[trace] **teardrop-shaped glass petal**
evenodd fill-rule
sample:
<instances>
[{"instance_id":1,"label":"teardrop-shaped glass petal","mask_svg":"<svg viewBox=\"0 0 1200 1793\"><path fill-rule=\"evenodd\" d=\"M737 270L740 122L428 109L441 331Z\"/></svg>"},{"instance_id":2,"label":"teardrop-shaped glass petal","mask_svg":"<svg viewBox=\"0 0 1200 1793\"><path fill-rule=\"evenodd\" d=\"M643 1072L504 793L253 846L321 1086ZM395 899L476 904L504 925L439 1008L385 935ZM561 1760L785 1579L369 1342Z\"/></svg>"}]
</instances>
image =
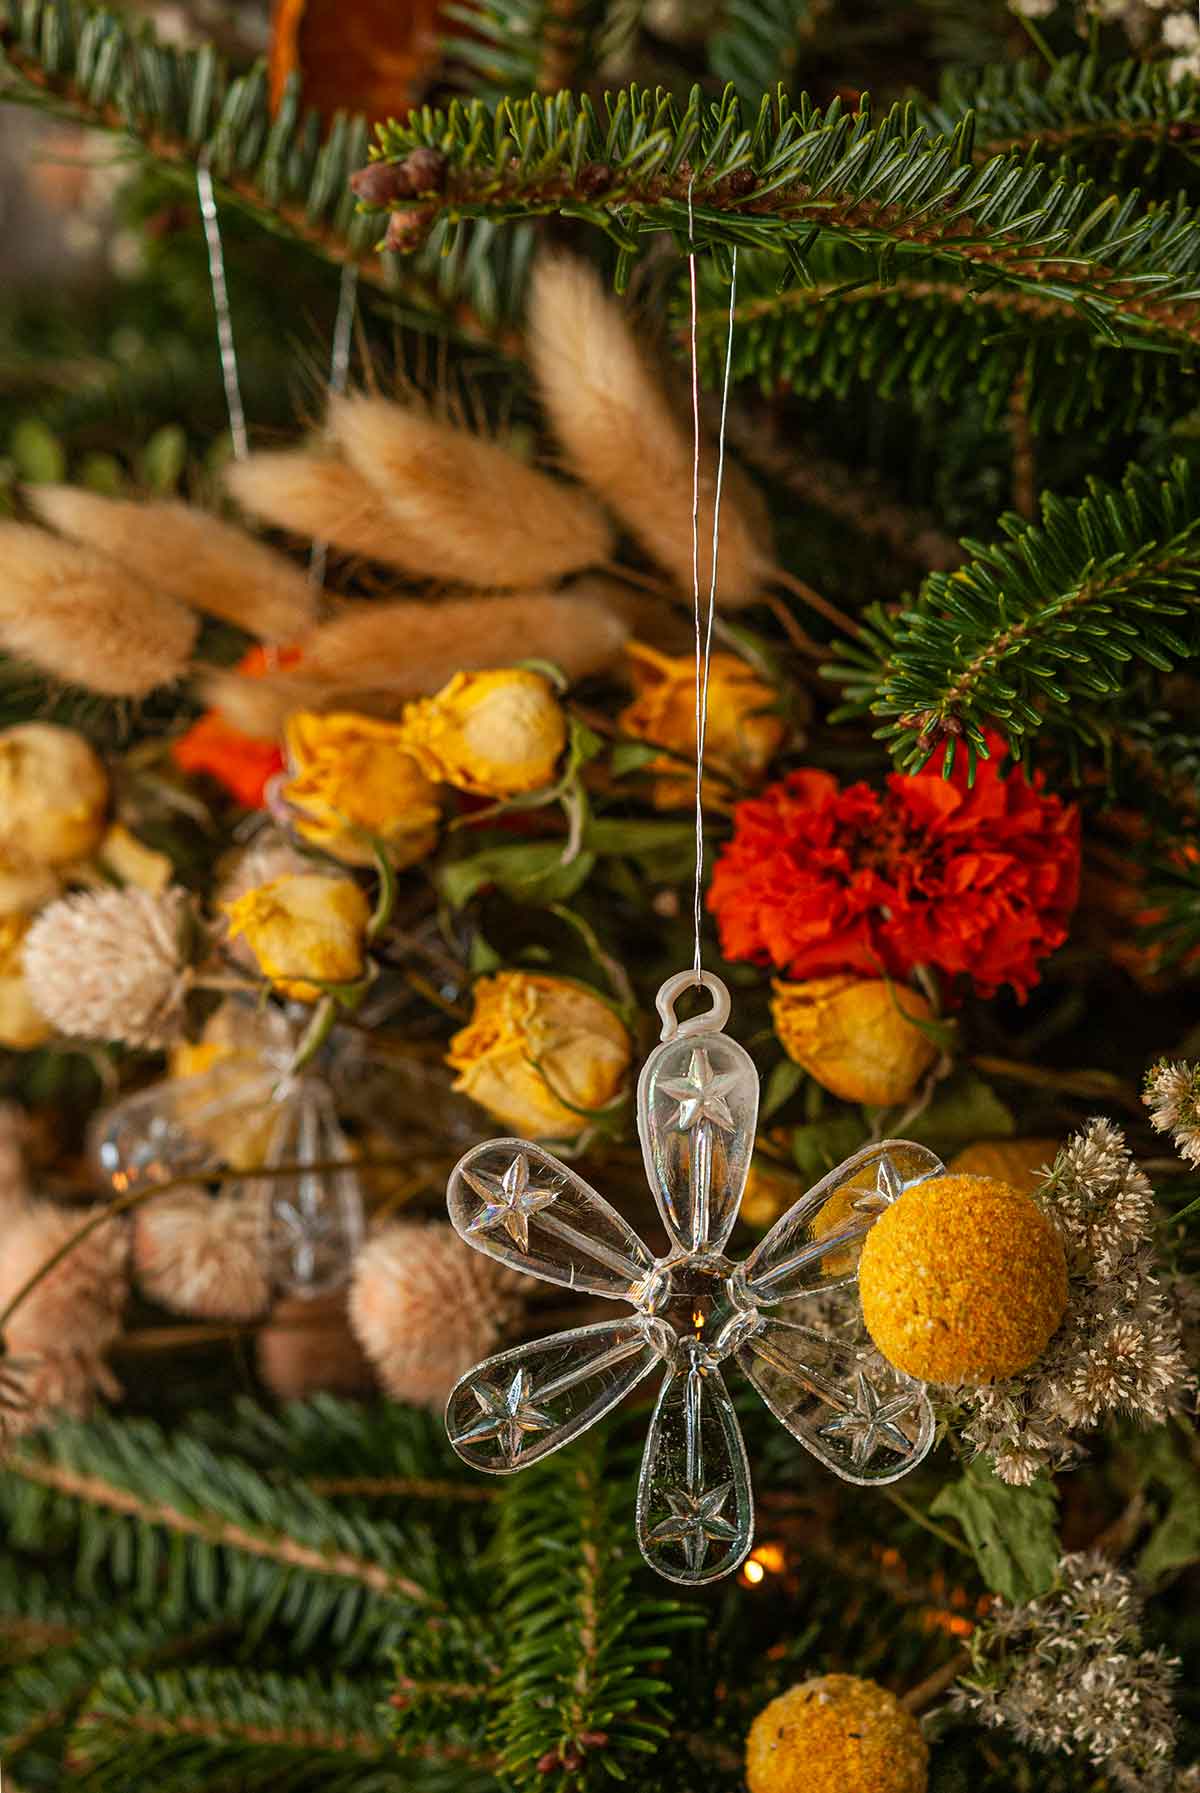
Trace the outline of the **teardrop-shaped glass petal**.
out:
<instances>
[{"instance_id":1,"label":"teardrop-shaped glass petal","mask_svg":"<svg viewBox=\"0 0 1200 1793\"><path fill-rule=\"evenodd\" d=\"M563 1163L537 1145L511 1138L490 1141L467 1152L452 1172L447 1189L448 1212L455 1229L467 1244L507 1265L547 1281L613 1299L629 1299L655 1264L651 1253L615 1209Z\"/></svg>"},{"instance_id":2,"label":"teardrop-shaped glass petal","mask_svg":"<svg viewBox=\"0 0 1200 1793\"><path fill-rule=\"evenodd\" d=\"M757 1305L772 1305L828 1287L856 1274L862 1243L877 1218L909 1185L941 1173L945 1169L934 1153L912 1141L888 1140L860 1151L830 1172L774 1224L744 1263L742 1274L746 1300Z\"/></svg>"},{"instance_id":3,"label":"teardrop-shaped glass petal","mask_svg":"<svg viewBox=\"0 0 1200 1793\"><path fill-rule=\"evenodd\" d=\"M924 1386L889 1368L872 1349L864 1330L858 1342L845 1340L765 1314L756 1330L739 1349L737 1360L770 1409L804 1447L843 1480L864 1485L896 1481L923 1459L932 1444L935 1428L932 1408Z\"/></svg>"},{"instance_id":4,"label":"teardrop-shaped glass petal","mask_svg":"<svg viewBox=\"0 0 1200 1793\"><path fill-rule=\"evenodd\" d=\"M242 1061L235 1067L219 1064L193 1077L162 1080L104 1109L93 1124L89 1140L91 1158L102 1179L118 1194L184 1177L204 1177L228 1160L232 1138L253 1123L266 1140L263 1118L278 1076L270 1067L250 1073Z\"/></svg>"},{"instance_id":5,"label":"teardrop-shaped glass petal","mask_svg":"<svg viewBox=\"0 0 1200 1793\"><path fill-rule=\"evenodd\" d=\"M606 1414L661 1360L650 1331L640 1317L631 1315L616 1321L594 1324L509 1349L476 1366L456 1384L447 1401L446 1423L450 1441L457 1454L474 1468L496 1474L512 1473L568 1444Z\"/></svg>"},{"instance_id":6,"label":"teardrop-shaped glass petal","mask_svg":"<svg viewBox=\"0 0 1200 1793\"><path fill-rule=\"evenodd\" d=\"M711 1581L735 1571L752 1544L754 1517L750 1476L740 1426L719 1370L695 1361L690 1367L669 1370L660 1391L644 1453L637 1500L637 1526L640 1549L650 1566L666 1578L689 1586Z\"/></svg>"},{"instance_id":7,"label":"teardrop-shaped glass petal","mask_svg":"<svg viewBox=\"0 0 1200 1793\"><path fill-rule=\"evenodd\" d=\"M752 1060L740 1045L720 1033L677 1037L659 1046L648 1058L638 1084L638 1121L647 1175L665 1225L680 1250L723 1249L736 1218L753 1151L760 1083Z\"/></svg>"},{"instance_id":8,"label":"teardrop-shaped glass petal","mask_svg":"<svg viewBox=\"0 0 1200 1793\"><path fill-rule=\"evenodd\" d=\"M273 1286L286 1293L313 1298L345 1283L364 1231L363 1206L358 1176L330 1094L324 1083L306 1078L281 1099L262 1168L298 1167L289 1174L246 1178L231 1186L230 1192L259 1203L264 1226L263 1252Z\"/></svg>"}]
</instances>

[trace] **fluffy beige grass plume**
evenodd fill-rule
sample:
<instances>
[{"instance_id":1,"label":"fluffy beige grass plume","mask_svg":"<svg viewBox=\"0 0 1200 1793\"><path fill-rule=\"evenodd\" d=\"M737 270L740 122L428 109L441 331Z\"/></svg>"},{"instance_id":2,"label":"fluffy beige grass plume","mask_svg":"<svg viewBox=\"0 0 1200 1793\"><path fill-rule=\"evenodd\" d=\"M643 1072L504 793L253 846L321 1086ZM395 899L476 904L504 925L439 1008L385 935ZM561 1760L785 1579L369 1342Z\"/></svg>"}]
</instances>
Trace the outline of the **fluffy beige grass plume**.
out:
<instances>
[{"instance_id":1,"label":"fluffy beige grass plume","mask_svg":"<svg viewBox=\"0 0 1200 1793\"><path fill-rule=\"evenodd\" d=\"M395 714L410 698L435 693L458 671L509 665L527 658L531 650L557 664L572 681L617 665L629 627L603 600L608 581L583 581L569 593L475 596L424 603L410 600L360 604L313 632L306 640L302 665L252 680L227 671L211 672L204 681L205 697L237 729L260 738L277 738L287 713L300 707L325 708L350 704L382 715Z\"/></svg>"},{"instance_id":2,"label":"fluffy beige grass plume","mask_svg":"<svg viewBox=\"0 0 1200 1793\"><path fill-rule=\"evenodd\" d=\"M573 470L617 515L644 549L684 592L692 592L693 458L690 425L680 418L645 360L626 315L589 266L565 255L544 258L533 275L529 319L531 361L547 414ZM755 601L773 569L774 551L766 515L745 479L727 474L722 502L719 565L719 602L728 609ZM703 457L699 521L701 590L707 591L711 569L711 545L716 456L710 445Z\"/></svg>"},{"instance_id":3,"label":"fluffy beige grass plume","mask_svg":"<svg viewBox=\"0 0 1200 1793\"><path fill-rule=\"evenodd\" d=\"M429 568L412 563L430 558L407 544L396 520L390 515L376 487L336 454L302 448L255 452L243 461L230 463L224 473L225 487L246 512L262 521L303 538L321 540L342 551L427 577Z\"/></svg>"},{"instance_id":4,"label":"fluffy beige grass plume","mask_svg":"<svg viewBox=\"0 0 1200 1793\"><path fill-rule=\"evenodd\" d=\"M146 584L202 612L230 622L267 641L289 641L314 619L316 594L304 572L285 557L210 513L177 501L134 501L108 498L72 486L50 485L29 488L27 499L38 515L60 533L109 555Z\"/></svg>"},{"instance_id":5,"label":"fluffy beige grass plume","mask_svg":"<svg viewBox=\"0 0 1200 1793\"><path fill-rule=\"evenodd\" d=\"M0 558L5 570L0 586L0 648L62 681L111 697L139 698L179 678L187 667L198 629L196 617L174 598L140 583L108 557L55 537L38 527L11 521L0 521Z\"/></svg>"},{"instance_id":6,"label":"fluffy beige grass plume","mask_svg":"<svg viewBox=\"0 0 1200 1793\"><path fill-rule=\"evenodd\" d=\"M410 570L449 581L479 587L525 588L550 583L608 560L613 547L611 528L600 509L589 495L524 463L493 441L433 417L421 409L366 394L330 400L329 423L351 467L376 487L403 536L406 552L421 553L426 561Z\"/></svg>"}]
</instances>

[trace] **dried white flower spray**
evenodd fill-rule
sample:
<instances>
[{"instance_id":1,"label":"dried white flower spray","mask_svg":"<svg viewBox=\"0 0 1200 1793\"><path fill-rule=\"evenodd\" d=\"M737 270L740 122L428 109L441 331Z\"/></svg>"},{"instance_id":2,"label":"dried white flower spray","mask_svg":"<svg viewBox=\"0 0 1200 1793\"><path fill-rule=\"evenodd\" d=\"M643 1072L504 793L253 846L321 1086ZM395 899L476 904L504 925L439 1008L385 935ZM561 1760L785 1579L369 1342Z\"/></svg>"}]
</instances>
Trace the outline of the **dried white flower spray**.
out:
<instances>
[{"instance_id":1,"label":"dried white flower spray","mask_svg":"<svg viewBox=\"0 0 1200 1793\"><path fill-rule=\"evenodd\" d=\"M1140 1599L1133 1580L1097 1553L1077 1553L1060 1559L1051 1592L1020 1606L998 1600L971 1637L972 1670L955 1689L954 1704L975 1714L985 1726L1009 1729L1024 1744L1040 1751L1084 1755L1108 1773L1114 1785L1141 1793L1164 1793L1176 1784L1172 1764L1177 1724L1171 1693L1179 1665L1163 1651L1143 1648Z\"/></svg>"},{"instance_id":2,"label":"dried white flower spray","mask_svg":"<svg viewBox=\"0 0 1200 1793\"><path fill-rule=\"evenodd\" d=\"M1042 1357L1022 1376L963 1393L957 1410L964 1440L990 1459L998 1477L1012 1484L1029 1484L1037 1475L1075 1461L1082 1450L1075 1436L1121 1413L1144 1424L1162 1422L1190 1385L1177 1314L1155 1278L1151 1234L1154 1211L1152 1188L1128 1151L1121 1130L1105 1119L1096 1119L1064 1147L1037 1198L1062 1232L1069 1267L1069 1301L1062 1324Z\"/></svg>"},{"instance_id":3,"label":"dried white flower spray","mask_svg":"<svg viewBox=\"0 0 1200 1793\"><path fill-rule=\"evenodd\" d=\"M1181 1157L1190 1164L1200 1166L1200 1065L1181 1062L1173 1064L1163 1059L1147 1075L1143 1099L1151 1111L1151 1123L1158 1132L1170 1133Z\"/></svg>"}]
</instances>

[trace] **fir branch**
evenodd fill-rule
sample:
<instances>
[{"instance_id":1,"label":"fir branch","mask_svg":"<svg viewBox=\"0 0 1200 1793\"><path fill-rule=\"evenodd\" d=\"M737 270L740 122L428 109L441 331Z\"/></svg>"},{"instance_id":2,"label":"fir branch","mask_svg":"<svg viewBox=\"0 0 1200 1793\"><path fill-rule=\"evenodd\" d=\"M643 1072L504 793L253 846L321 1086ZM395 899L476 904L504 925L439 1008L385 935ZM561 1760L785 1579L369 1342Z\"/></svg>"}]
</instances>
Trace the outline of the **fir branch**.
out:
<instances>
[{"instance_id":1,"label":"fir branch","mask_svg":"<svg viewBox=\"0 0 1200 1793\"><path fill-rule=\"evenodd\" d=\"M792 85L803 50L813 41L821 22L829 10L829 0L725 0L720 30L709 40L709 69L724 84L731 84L746 101L756 105L761 95Z\"/></svg>"},{"instance_id":2,"label":"fir branch","mask_svg":"<svg viewBox=\"0 0 1200 1793\"><path fill-rule=\"evenodd\" d=\"M84 1588L93 1585L102 1567L115 1583L144 1599L149 1590L162 1617L179 1624L198 1614L238 1621L251 1636L278 1619L291 1628L298 1648L306 1649L323 1633L347 1659L381 1647L427 1616L453 1627L447 1604L453 1578L427 1530L402 1530L330 1503L299 1486L280 1487L236 1457L222 1456L186 1433L168 1437L150 1422L103 1419L91 1423L63 1422L53 1433L26 1441L7 1458L0 1479L0 1505L15 1545L43 1549L48 1537L70 1542L78 1553Z\"/></svg>"},{"instance_id":3,"label":"fir branch","mask_svg":"<svg viewBox=\"0 0 1200 1793\"><path fill-rule=\"evenodd\" d=\"M630 1535L631 1517L604 1462L602 1445L594 1431L570 1451L536 1466L505 1487L497 1546L503 1569L498 1608L507 1638L505 1675L496 1692L498 1710L493 1728L503 1773L518 1787L539 1787L549 1793L581 1793L631 1773L644 1779L637 1765L669 1734L664 1699L670 1687L650 1666L667 1658L673 1632L702 1622L677 1601L645 1597L635 1585L640 1566Z\"/></svg>"},{"instance_id":4,"label":"fir branch","mask_svg":"<svg viewBox=\"0 0 1200 1793\"><path fill-rule=\"evenodd\" d=\"M195 1669L154 1676L111 1670L100 1678L70 1736L69 1761L73 1772L90 1791L152 1785L160 1793L226 1784L248 1793L320 1787L323 1793L383 1793L383 1789L444 1790L459 1793L494 1785L484 1765L447 1747L415 1745L402 1760L383 1715L386 1687L378 1682L354 1683L335 1677L292 1678L274 1674L257 1675L238 1670Z\"/></svg>"},{"instance_id":5,"label":"fir branch","mask_svg":"<svg viewBox=\"0 0 1200 1793\"><path fill-rule=\"evenodd\" d=\"M992 720L1015 742L1047 726L1070 740L1097 744L1113 724L1115 702L1138 698L1134 675L1137 663L1163 672L1196 650L1195 634L1181 634L1174 620L1190 616L1200 591L1200 507L1189 470L1182 461L1162 480L1131 467L1119 491L1093 480L1086 498L1069 501L1045 494L1039 525L1009 514L999 520L1006 544L963 543L973 559L951 574L933 573L926 579L915 607L890 616L877 606L863 618L859 645L845 648L843 664L830 670L851 693L846 713L870 712L887 720L879 731L902 766L916 770L945 741L950 765L957 740L965 738L971 756L984 745L983 727Z\"/></svg>"},{"instance_id":6,"label":"fir branch","mask_svg":"<svg viewBox=\"0 0 1200 1793\"><path fill-rule=\"evenodd\" d=\"M604 34L609 8L607 0L490 0L482 5L450 2L442 7L440 16L451 26L462 25L461 33L449 32L444 41L445 54L469 70L471 90L495 102L510 94L549 93L585 80L594 66L598 47Z\"/></svg>"},{"instance_id":7,"label":"fir branch","mask_svg":"<svg viewBox=\"0 0 1200 1793\"><path fill-rule=\"evenodd\" d=\"M1193 79L1172 80L1164 63L1132 58L1108 64L1087 53L1063 56L1048 70L1042 62L994 62L981 70L951 69L943 78L937 101L922 106L923 115L934 133L951 133L969 112L975 117L974 156L977 161L1032 149L1088 162L1107 178L1129 176L1134 163L1142 177L1153 174L1170 157L1183 157L1188 170L1200 165L1200 88Z\"/></svg>"},{"instance_id":8,"label":"fir branch","mask_svg":"<svg viewBox=\"0 0 1200 1793\"><path fill-rule=\"evenodd\" d=\"M716 104L705 103L698 88L682 109L670 95L630 88L607 97L602 115L587 98L568 95L505 102L493 111L476 100L379 126L381 158L402 165L415 151L432 149L441 157L438 192L397 201L408 215L509 218L566 211L607 231L629 261L643 231L685 229L689 191L693 192L697 243L720 247L736 244L789 254L800 267L815 237L825 234L877 252L884 283L914 256L937 261L969 283L1000 283L1037 294L1066 314L1074 308L1110 341L1189 353L1200 340L1200 225L1185 203L1139 210L1136 195L1102 197L1091 183L1016 154L973 167L969 119L949 138L932 139L911 108L895 107L876 125L867 108L848 116L836 100L822 113L806 97L766 101L748 128L732 91Z\"/></svg>"},{"instance_id":9,"label":"fir branch","mask_svg":"<svg viewBox=\"0 0 1200 1793\"><path fill-rule=\"evenodd\" d=\"M81 0L0 0L0 97L42 103L92 128L122 134L163 172L191 182L200 163L210 164L219 200L336 264L354 261L364 281L383 288L401 304L408 322L434 322L469 338L504 340L521 299L532 244L527 230L513 241L483 225L449 242L446 226L436 227L420 253L402 258L374 251L376 224L358 213L349 175L366 160L369 129L363 117L338 114L327 134L319 114L303 106L300 78L291 76L275 116L269 112L266 70L261 64L233 79L211 46L188 51L157 43L146 29L133 30L114 14Z\"/></svg>"},{"instance_id":10,"label":"fir branch","mask_svg":"<svg viewBox=\"0 0 1200 1793\"><path fill-rule=\"evenodd\" d=\"M860 386L885 399L906 396L916 407L960 406L967 387L985 428L1004 422L1017 383L1025 385L1030 427L1060 431L1084 421L1106 433L1134 427L1149 409L1161 412L1189 402L1171 359L1154 353L1128 354L1093 334L1086 317L1059 298L1009 285L980 286L939 274L931 267L878 279L872 260L832 245L809 260L811 283L780 288L778 260L755 254L740 261L732 367L734 380L753 380L767 395L785 388L800 395L844 397ZM728 327L728 292L710 266L702 276L697 340L706 377L715 383L723 367ZM683 343L686 329L677 305L676 338Z\"/></svg>"}]
</instances>

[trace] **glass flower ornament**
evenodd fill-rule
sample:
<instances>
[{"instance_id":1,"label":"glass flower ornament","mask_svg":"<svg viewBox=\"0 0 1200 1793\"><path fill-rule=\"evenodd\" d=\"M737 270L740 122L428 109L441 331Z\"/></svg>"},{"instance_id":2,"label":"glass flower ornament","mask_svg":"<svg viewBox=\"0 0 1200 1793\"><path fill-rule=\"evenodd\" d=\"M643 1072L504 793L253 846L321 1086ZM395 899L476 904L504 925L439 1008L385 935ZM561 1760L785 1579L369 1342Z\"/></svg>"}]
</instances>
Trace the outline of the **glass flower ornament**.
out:
<instances>
[{"instance_id":1,"label":"glass flower ornament","mask_svg":"<svg viewBox=\"0 0 1200 1793\"><path fill-rule=\"evenodd\" d=\"M648 1057L638 1085L638 1124L646 1170L671 1246L657 1259L617 1211L568 1167L540 1147L515 1139L492 1140L467 1151L450 1177L447 1203L453 1226L472 1248L541 1279L628 1304L632 1312L504 1351L473 1368L452 1390L445 1415L451 1444L465 1462L488 1473L511 1474L573 1441L656 1369L664 1371L642 1463L637 1504L638 1542L650 1566L672 1581L697 1585L733 1572L746 1556L753 1540L753 1498L743 1437L721 1370L736 1361L776 1417L821 1464L849 1482L867 1484L894 1481L921 1461L933 1441L934 1417L925 1387L889 1367L869 1345L854 1288L861 1244L877 1216L910 1185L942 1171L936 1156L917 1144L895 1140L868 1146L828 1174L782 1216L741 1265L724 1256L752 1158L758 1105L758 1077L748 1053L723 1033L730 998L719 978L700 974L714 1001L710 1012L680 1024L673 1013L677 995L698 981L690 970L664 983L658 997L663 1040ZM849 1291L848 1318L829 1321L830 1296Z\"/></svg>"},{"instance_id":2,"label":"glass flower ornament","mask_svg":"<svg viewBox=\"0 0 1200 1793\"><path fill-rule=\"evenodd\" d=\"M359 1180L324 1069L293 1070L301 1030L309 1018L307 1010L293 1017L273 1005L263 1009L235 1003L229 1049L199 1074L162 1080L103 1110L92 1131L91 1156L102 1178L117 1195L184 1180L220 1181L227 1195L255 1204L261 1215L261 1251L274 1287L281 1293L314 1298L345 1282L363 1233L363 1205Z\"/></svg>"}]
</instances>

